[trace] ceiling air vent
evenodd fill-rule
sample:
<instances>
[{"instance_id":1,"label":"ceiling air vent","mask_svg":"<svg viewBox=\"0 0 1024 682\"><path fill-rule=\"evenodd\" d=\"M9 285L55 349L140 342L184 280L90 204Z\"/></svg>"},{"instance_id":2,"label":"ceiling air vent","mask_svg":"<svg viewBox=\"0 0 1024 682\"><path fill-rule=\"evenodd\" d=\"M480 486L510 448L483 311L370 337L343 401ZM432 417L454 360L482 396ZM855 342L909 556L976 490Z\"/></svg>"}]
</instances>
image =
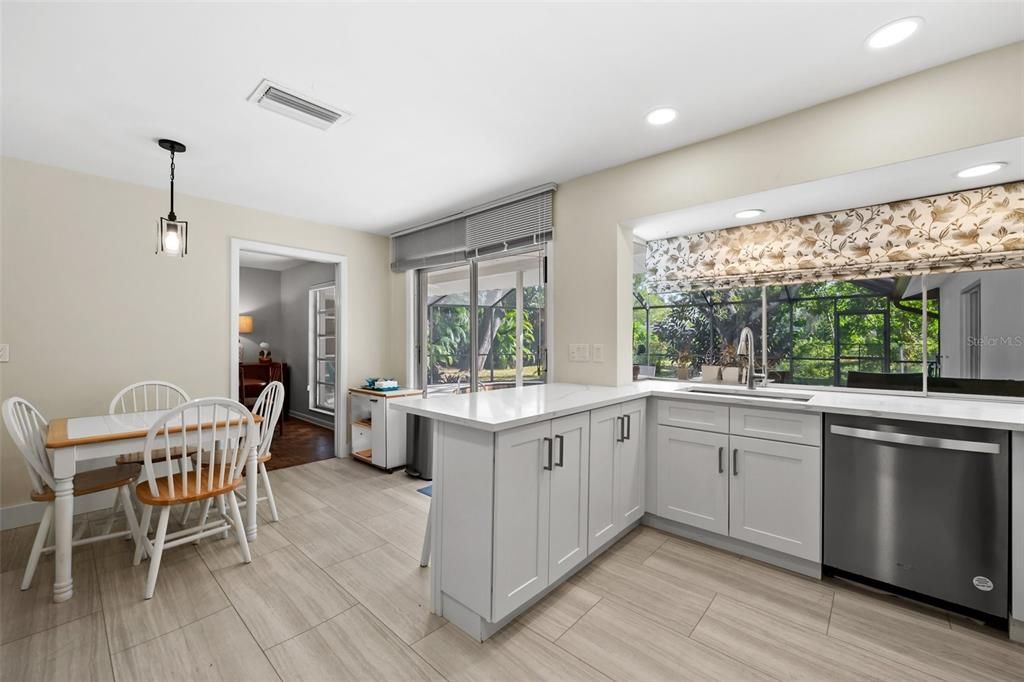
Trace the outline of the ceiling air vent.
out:
<instances>
[{"instance_id":1,"label":"ceiling air vent","mask_svg":"<svg viewBox=\"0 0 1024 682\"><path fill-rule=\"evenodd\" d=\"M281 86L268 80L263 80L249 97L247 101L252 101L264 108L317 128L325 130L337 123L346 121L351 117L350 113L337 109L332 108Z\"/></svg>"}]
</instances>

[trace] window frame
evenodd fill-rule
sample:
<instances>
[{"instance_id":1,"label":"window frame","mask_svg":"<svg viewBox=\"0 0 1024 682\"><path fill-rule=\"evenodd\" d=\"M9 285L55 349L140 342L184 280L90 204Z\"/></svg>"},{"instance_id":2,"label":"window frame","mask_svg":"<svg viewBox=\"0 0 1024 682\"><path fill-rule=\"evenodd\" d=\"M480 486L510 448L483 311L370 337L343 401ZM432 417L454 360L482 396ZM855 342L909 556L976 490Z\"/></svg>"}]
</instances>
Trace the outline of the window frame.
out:
<instances>
[{"instance_id":1,"label":"window frame","mask_svg":"<svg viewBox=\"0 0 1024 682\"><path fill-rule=\"evenodd\" d=\"M308 370L308 390L309 410L333 416L337 409L338 392L337 387L337 365L338 355L337 351L338 309L337 288L334 281L309 287L308 298L308 332L309 344L307 356ZM321 310L318 305L318 299L321 292L332 290L335 303L333 315L328 316L335 321L335 329L333 334L320 333L320 317L323 312L326 317L327 309ZM335 382L331 383L318 381L319 362L333 360L335 364ZM331 386L334 390L334 408L322 407L320 399L322 386ZM334 338L335 354L331 356L319 354L319 341L321 339Z\"/></svg>"}]
</instances>

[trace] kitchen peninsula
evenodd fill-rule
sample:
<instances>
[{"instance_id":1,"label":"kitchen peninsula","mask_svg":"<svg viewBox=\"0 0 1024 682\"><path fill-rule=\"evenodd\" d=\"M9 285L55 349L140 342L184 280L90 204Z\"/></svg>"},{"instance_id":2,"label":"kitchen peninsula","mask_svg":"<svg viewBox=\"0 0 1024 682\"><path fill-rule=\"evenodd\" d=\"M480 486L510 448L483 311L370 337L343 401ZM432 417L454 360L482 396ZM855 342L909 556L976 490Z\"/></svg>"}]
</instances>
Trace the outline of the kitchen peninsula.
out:
<instances>
[{"instance_id":1,"label":"kitchen peninsula","mask_svg":"<svg viewBox=\"0 0 1024 682\"><path fill-rule=\"evenodd\" d=\"M640 523L710 544L813 577L821 576L823 424L824 415L942 423L1010 432L1011 451L1024 452L1024 402L917 396L888 392L711 387L691 382L644 381L617 387L554 384L463 395L395 399L394 409L434 420L435 469L432 532L432 609L480 641L488 638ZM1018 636L1024 605L1024 533L1019 523L1013 526L1011 565L1017 588L1011 603L1011 636ZM1013 462L1014 491L1024 490L1024 464ZM1011 516L1024 516L1024 497L1018 491L1011 504ZM705 463L693 467L693 452Z\"/></svg>"}]
</instances>

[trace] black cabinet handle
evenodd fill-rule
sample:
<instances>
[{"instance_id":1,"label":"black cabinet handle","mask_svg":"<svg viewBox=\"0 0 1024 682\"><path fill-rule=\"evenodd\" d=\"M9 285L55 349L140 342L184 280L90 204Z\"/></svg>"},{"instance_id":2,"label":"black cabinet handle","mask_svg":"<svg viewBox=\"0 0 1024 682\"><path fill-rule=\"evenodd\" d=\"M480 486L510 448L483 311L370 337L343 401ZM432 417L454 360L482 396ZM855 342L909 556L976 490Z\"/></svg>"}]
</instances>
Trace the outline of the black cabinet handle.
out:
<instances>
[{"instance_id":1,"label":"black cabinet handle","mask_svg":"<svg viewBox=\"0 0 1024 682\"><path fill-rule=\"evenodd\" d=\"M628 414L624 416L626 431L624 436L624 440L631 440L631 415Z\"/></svg>"},{"instance_id":2,"label":"black cabinet handle","mask_svg":"<svg viewBox=\"0 0 1024 682\"><path fill-rule=\"evenodd\" d=\"M564 467L564 439L563 435L556 435L555 438L558 442L559 449L558 460L556 466L560 467Z\"/></svg>"},{"instance_id":3,"label":"black cabinet handle","mask_svg":"<svg viewBox=\"0 0 1024 682\"><path fill-rule=\"evenodd\" d=\"M736 476L738 475L738 449L733 449L733 475Z\"/></svg>"},{"instance_id":4,"label":"black cabinet handle","mask_svg":"<svg viewBox=\"0 0 1024 682\"><path fill-rule=\"evenodd\" d=\"M377 403L379 399L371 398L370 397L369 402L373 403Z\"/></svg>"},{"instance_id":5,"label":"black cabinet handle","mask_svg":"<svg viewBox=\"0 0 1024 682\"><path fill-rule=\"evenodd\" d=\"M543 466L543 469L548 471L552 470L552 459L553 455L552 450L552 439L547 437L543 439L547 446L547 465Z\"/></svg>"},{"instance_id":6,"label":"black cabinet handle","mask_svg":"<svg viewBox=\"0 0 1024 682\"><path fill-rule=\"evenodd\" d=\"M620 417L616 417L618 428L619 434L616 438L616 442L623 442L625 439L625 428L624 430L625 421L623 417L619 416Z\"/></svg>"},{"instance_id":7,"label":"black cabinet handle","mask_svg":"<svg viewBox=\"0 0 1024 682\"><path fill-rule=\"evenodd\" d=\"M724 473L723 464L723 455L724 447L718 447L718 470L719 474Z\"/></svg>"}]
</instances>

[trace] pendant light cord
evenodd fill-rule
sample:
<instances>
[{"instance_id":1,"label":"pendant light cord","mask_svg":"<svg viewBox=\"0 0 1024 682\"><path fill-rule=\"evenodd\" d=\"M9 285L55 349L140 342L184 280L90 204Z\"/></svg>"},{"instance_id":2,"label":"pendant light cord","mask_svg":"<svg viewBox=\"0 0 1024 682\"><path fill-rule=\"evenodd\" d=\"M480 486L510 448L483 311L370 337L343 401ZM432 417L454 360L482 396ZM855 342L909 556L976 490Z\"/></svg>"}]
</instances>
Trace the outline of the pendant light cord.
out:
<instances>
[{"instance_id":1,"label":"pendant light cord","mask_svg":"<svg viewBox=\"0 0 1024 682\"><path fill-rule=\"evenodd\" d=\"M170 211L168 215L168 220L172 221L176 221L176 216L174 212L174 183L175 171L174 150L171 149L170 154L171 158L170 173Z\"/></svg>"}]
</instances>

